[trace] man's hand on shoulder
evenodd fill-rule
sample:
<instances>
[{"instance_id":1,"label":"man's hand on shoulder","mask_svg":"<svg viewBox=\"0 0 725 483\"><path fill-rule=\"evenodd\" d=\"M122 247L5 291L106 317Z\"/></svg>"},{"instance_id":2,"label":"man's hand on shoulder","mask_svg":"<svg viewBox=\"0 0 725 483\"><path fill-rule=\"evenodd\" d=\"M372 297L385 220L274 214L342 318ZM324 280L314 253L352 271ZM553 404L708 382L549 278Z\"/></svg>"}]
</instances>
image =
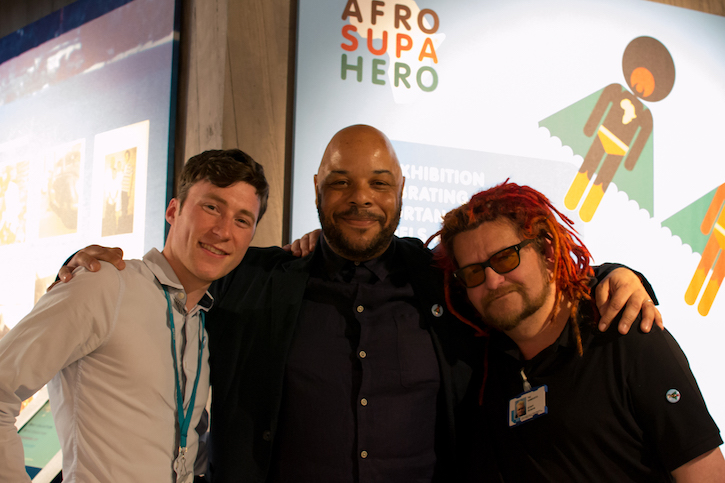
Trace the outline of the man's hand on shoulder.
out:
<instances>
[{"instance_id":1,"label":"man's hand on shoulder","mask_svg":"<svg viewBox=\"0 0 725 483\"><path fill-rule=\"evenodd\" d=\"M113 248L104 247L97 245L91 245L77 252L66 265L61 268L58 274L59 281L64 283L70 281L73 277L72 271L76 268L83 267L92 272L100 270L100 261L105 261L111 263L119 270L123 270L125 266L122 249L117 247ZM49 292L58 281L56 281L47 288Z\"/></svg>"},{"instance_id":2,"label":"man's hand on shoulder","mask_svg":"<svg viewBox=\"0 0 725 483\"><path fill-rule=\"evenodd\" d=\"M599 330L605 331L617 315L624 309L618 327L619 333L626 334L640 313L642 315L640 329L644 332L649 332L654 325L664 329L662 317L638 276L632 271L626 268L616 268L596 287L596 304L600 313Z\"/></svg>"},{"instance_id":3,"label":"man's hand on shoulder","mask_svg":"<svg viewBox=\"0 0 725 483\"><path fill-rule=\"evenodd\" d=\"M294 241L290 244L283 246L282 249L291 252L294 256L303 257L313 252L321 233L321 229L317 229L302 236L301 238Z\"/></svg>"}]
</instances>

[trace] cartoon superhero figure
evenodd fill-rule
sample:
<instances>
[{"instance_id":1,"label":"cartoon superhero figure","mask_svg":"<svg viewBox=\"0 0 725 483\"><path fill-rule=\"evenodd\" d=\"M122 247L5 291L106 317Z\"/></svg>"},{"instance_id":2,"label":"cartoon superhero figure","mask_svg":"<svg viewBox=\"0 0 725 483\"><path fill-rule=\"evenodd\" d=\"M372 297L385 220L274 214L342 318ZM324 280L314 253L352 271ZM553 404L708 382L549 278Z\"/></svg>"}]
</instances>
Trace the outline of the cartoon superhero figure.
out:
<instances>
[{"instance_id":1,"label":"cartoon superhero figure","mask_svg":"<svg viewBox=\"0 0 725 483\"><path fill-rule=\"evenodd\" d=\"M668 50L656 39L649 37L639 37L630 42L623 55L623 72L631 92L619 84L611 84L603 90L583 129L585 135L590 138L596 133L582 164L565 197L565 206L571 210L575 210L588 186L593 183L580 209L580 218L586 222L591 220L604 194L623 160L626 170L633 170L652 132L653 124L651 111L639 100L658 101L666 97L673 87L675 75L674 64Z\"/></svg>"}]
</instances>

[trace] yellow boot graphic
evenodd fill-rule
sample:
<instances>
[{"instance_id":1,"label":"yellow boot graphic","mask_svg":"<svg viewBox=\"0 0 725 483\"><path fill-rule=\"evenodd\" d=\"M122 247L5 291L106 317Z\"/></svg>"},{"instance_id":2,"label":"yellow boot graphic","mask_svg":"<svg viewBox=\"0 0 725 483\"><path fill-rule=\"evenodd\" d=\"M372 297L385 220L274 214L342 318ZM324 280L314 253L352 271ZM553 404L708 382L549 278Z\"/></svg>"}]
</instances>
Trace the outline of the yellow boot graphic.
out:
<instances>
[{"instance_id":1,"label":"yellow boot graphic","mask_svg":"<svg viewBox=\"0 0 725 483\"><path fill-rule=\"evenodd\" d=\"M590 180L586 172L578 172L570 187L565 199L565 206L571 210L575 210Z\"/></svg>"},{"instance_id":2,"label":"yellow boot graphic","mask_svg":"<svg viewBox=\"0 0 725 483\"><path fill-rule=\"evenodd\" d=\"M686 304L693 305L696 300L702 286L706 278L707 273L705 271L698 268L694 274L690 284L686 292L685 297Z\"/></svg>"},{"instance_id":3,"label":"yellow boot graphic","mask_svg":"<svg viewBox=\"0 0 725 483\"><path fill-rule=\"evenodd\" d=\"M580 210L580 217L585 222L590 222L598 207L603 197L604 193L601 184L594 184L590 190Z\"/></svg>"}]
</instances>

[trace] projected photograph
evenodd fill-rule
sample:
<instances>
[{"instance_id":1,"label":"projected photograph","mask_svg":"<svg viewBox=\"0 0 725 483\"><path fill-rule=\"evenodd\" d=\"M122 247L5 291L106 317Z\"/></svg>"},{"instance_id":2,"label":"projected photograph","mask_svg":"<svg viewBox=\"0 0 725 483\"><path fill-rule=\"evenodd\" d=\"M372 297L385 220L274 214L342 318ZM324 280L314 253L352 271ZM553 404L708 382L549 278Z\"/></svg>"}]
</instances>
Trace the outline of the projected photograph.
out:
<instances>
[{"instance_id":1,"label":"projected photograph","mask_svg":"<svg viewBox=\"0 0 725 483\"><path fill-rule=\"evenodd\" d=\"M133 206L134 180L136 157L136 147L119 152L110 154L105 157L104 178L104 191L103 195L104 207L102 225L102 236L108 236L133 232Z\"/></svg>"},{"instance_id":2,"label":"projected photograph","mask_svg":"<svg viewBox=\"0 0 725 483\"><path fill-rule=\"evenodd\" d=\"M146 185L146 170L148 154L149 122L145 121L95 135L94 172L93 215L96 220L100 217L100 236L105 237L130 234L134 232L134 227L143 221L143 213L136 214L135 207L144 205L144 193Z\"/></svg>"},{"instance_id":3,"label":"projected photograph","mask_svg":"<svg viewBox=\"0 0 725 483\"><path fill-rule=\"evenodd\" d=\"M39 237L44 238L74 233L78 230L78 219L79 199L82 161L85 143L83 139L66 145L60 146L48 152L44 158L44 181L41 185L41 215Z\"/></svg>"},{"instance_id":4,"label":"projected photograph","mask_svg":"<svg viewBox=\"0 0 725 483\"><path fill-rule=\"evenodd\" d=\"M24 242L26 234L27 207L29 170L29 162L0 164L0 245L6 245Z\"/></svg>"}]
</instances>

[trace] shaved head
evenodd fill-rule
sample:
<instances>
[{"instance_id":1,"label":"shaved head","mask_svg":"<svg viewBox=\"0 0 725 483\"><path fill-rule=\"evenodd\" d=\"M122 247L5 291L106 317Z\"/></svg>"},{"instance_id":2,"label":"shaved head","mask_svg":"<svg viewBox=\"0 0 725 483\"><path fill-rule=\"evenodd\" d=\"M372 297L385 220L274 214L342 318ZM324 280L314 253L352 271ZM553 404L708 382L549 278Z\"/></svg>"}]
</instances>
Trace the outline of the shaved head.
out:
<instances>
[{"instance_id":1,"label":"shaved head","mask_svg":"<svg viewBox=\"0 0 725 483\"><path fill-rule=\"evenodd\" d=\"M346 258L357 261L364 261L381 255L391 242L400 218L404 180L398 159L390 140L378 129L365 125L354 125L345 128L335 134L325 150L315 181L316 201L324 236L333 251Z\"/></svg>"},{"instance_id":2,"label":"shaved head","mask_svg":"<svg viewBox=\"0 0 725 483\"><path fill-rule=\"evenodd\" d=\"M377 159L386 164L402 188L403 179L402 172L397 156L391 142L385 134L372 126L364 125L352 125L337 132L327 146L318 170L317 179L322 180L333 169L346 165L346 160L353 156L364 156Z\"/></svg>"}]
</instances>

